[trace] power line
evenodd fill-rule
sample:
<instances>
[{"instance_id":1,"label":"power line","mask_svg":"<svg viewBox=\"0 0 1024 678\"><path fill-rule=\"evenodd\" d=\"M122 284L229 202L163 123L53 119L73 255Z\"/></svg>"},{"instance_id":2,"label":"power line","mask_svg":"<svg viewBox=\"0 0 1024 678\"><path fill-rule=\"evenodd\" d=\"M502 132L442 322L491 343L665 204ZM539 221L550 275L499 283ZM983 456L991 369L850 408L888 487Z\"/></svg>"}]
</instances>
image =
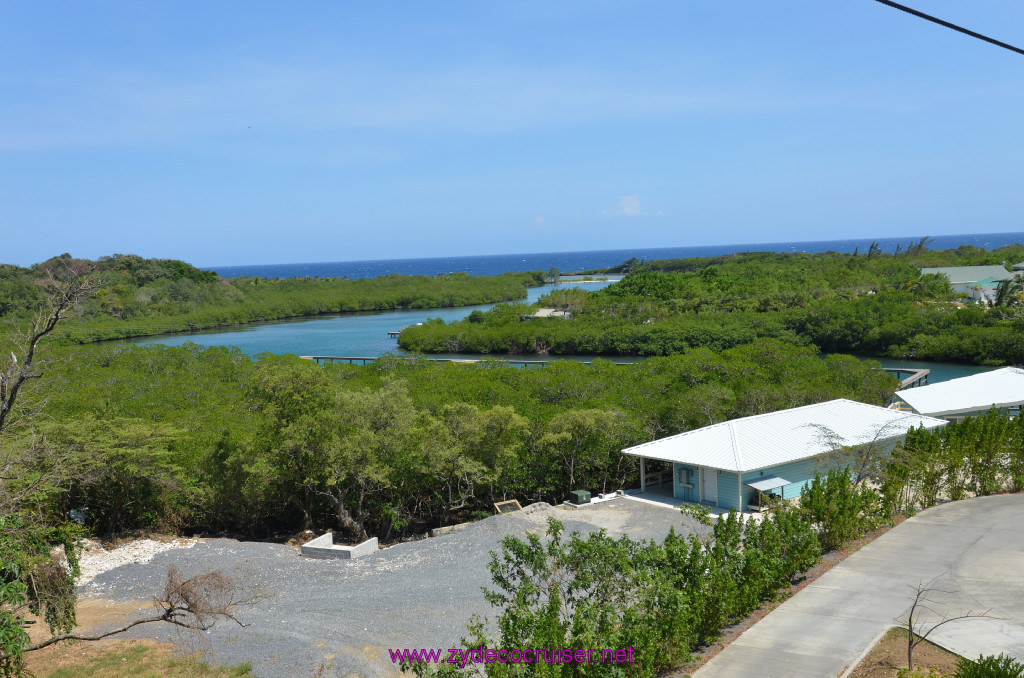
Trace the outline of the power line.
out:
<instances>
[{"instance_id":1,"label":"power line","mask_svg":"<svg viewBox=\"0 0 1024 678\"><path fill-rule=\"evenodd\" d=\"M1024 55L1024 49L1019 48L946 21L911 8L889 0L875 0L878 2L956 31L1014 52Z\"/></svg>"}]
</instances>

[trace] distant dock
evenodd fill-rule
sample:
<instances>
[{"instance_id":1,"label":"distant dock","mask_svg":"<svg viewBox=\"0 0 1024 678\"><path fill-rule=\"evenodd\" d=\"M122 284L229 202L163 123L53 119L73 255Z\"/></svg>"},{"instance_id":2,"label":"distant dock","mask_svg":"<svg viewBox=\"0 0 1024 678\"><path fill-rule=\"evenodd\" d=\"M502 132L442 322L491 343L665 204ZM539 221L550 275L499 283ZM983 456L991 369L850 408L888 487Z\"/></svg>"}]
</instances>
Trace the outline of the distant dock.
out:
<instances>
[{"instance_id":1,"label":"distant dock","mask_svg":"<svg viewBox=\"0 0 1024 678\"><path fill-rule=\"evenodd\" d=\"M392 331L388 331L387 333L389 337L397 339L403 330L409 327L416 326L420 326L424 323L417 323L414 325L405 325L401 327L397 330Z\"/></svg>"},{"instance_id":2,"label":"distant dock","mask_svg":"<svg viewBox=\"0 0 1024 678\"><path fill-rule=\"evenodd\" d=\"M910 368L883 368L883 370L901 380L900 386L898 390L917 387L927 385L929 382L930 369L924 368L920 369Z\"/></svg>"}]
</instances>

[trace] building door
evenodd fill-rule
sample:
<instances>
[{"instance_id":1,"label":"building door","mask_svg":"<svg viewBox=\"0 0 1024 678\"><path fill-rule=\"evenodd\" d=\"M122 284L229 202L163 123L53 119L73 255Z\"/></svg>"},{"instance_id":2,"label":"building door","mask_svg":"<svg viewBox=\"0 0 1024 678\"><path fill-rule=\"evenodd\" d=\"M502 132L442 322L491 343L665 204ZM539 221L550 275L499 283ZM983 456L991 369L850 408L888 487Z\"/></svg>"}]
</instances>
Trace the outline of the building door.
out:
<instances>
[{"instance_id":1,"label":"building door","mask_svg":"<svg viewBox=\"0 0 1024 678\"><path fill-rule=\"evenodd\" d=\"M703 482L703 501L705 501L717 503L717 477L718 473L716 469L702 467L701 471Z\"/></svg>"}]
</instances>

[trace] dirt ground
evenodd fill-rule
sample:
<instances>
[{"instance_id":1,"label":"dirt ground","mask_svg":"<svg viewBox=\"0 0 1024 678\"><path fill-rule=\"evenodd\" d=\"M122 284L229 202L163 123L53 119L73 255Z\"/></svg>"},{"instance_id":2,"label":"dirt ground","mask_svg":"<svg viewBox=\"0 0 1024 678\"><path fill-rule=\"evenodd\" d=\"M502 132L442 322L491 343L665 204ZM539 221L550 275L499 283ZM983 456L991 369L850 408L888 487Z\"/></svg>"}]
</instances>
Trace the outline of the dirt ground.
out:
<instances>
[{"instance_id":1,"label":"dirt ground","mask_svg":"<svg viewBox=\"0 0 1024 678\"><path fill-rule=\"evenodd\" d=\"M169 653L173 651L173 645L144 640L140 641L127 641L111 638L93 642L62 642L26 655L28 668L37 675L45 676L59 669L67 669L85 664L105 655L113 648L135 644L147 646L161 653ZM108 625L118 622L127 623L138 616L138 604L119 604L101 599L79 601L77 608L78 625L75 629L75 633L88 634L99 625ZM49 631L41 620L36 619L29 629L29 635L33 642L38 642L50 637Z\"/></svg>"},{"instance_id":2,"label":"dirt ground","mask_svg":"<svg viewBox=\"0 0 1024 678\"><path fill-rule=\"evenodd\" d=\"M906 667L907 632L903 629L893 628L885 635L851 674L850 678L896 678L900 669ZM935 670L944 678L955 674L959 656L925 640L914 649L913 656L915 666L920 667L926 676L930 670Z\"/></svg>"},{"instance_id":3,"label":"dirt ground","mask_svg":"<svg viewBox=\"0 0 1024 678\"><path fill-rule=\"evenodd\" d=\"M199 656L192 654L184 654L173 643L162 643L146 639L127 640L115 636L97 641L68 641L59 643L25 655L27 667L38 678L81 676L109 678L162 676L176 678L186 676L250 676L249 670L211 669L198 662ZM109 628L112 623L126 623L140 616L138 604L119 604L103 599L81 600L77 608L78 625L74 632L82 634L95 633L100 627ZM48 631L39 620L30 627L30 636L35 642L49 637Z\"/></svg>"}]
</instances>

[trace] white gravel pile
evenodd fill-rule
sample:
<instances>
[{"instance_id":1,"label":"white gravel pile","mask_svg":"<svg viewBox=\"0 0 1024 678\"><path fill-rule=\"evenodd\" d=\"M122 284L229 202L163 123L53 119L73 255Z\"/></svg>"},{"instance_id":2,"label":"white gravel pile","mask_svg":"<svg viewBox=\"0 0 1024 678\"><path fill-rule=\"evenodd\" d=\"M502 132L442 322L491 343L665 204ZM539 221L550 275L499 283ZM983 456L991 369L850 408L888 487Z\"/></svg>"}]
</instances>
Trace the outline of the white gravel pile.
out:
<instances>
[{"instance_id":1,"label":"white gravel pile","mask_svg":"<svg viewBox=\"0 0 1024 678\"><path fill-rule=\"evenodd\" d=\"M190 548L200 541L199 539L188 539L182 538L168 541L157 541L150 539L141 539L127 543L109 550L105 549L99 542L89 539L84 539L80 542L82 549L80 560L81 575L76 583L80 586L88 584L98 575L123 565L148 563L157 554L168 550L180 548Z\"/></svg>"}]
</instances>

